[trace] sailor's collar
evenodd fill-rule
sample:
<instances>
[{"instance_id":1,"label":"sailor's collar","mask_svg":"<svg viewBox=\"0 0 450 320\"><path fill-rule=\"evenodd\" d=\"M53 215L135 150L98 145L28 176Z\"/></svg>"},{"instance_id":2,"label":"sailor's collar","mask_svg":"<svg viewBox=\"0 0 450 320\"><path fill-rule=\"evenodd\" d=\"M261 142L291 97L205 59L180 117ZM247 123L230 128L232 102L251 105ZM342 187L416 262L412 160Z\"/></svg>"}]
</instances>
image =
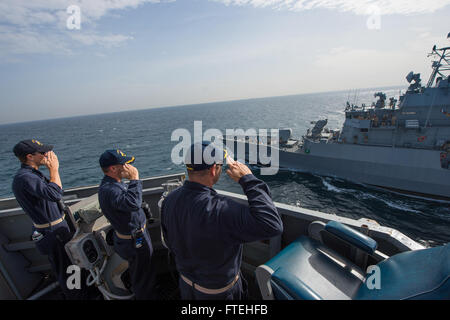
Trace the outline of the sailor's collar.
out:
<instances>
[{"instance_id":1,"label":"sailor's collar","mask_svg":"<svg viewBox=\"0 0 450 320\"><path fill-rule=\"evenodd\" d=\"M214 193L214 194L217 193L213 188L207 186L200 183L195 182L187 180L186 179L183 186L188 189L192 190L203 191L208 191Z\"/></svg>"},{"instance_id":2,"label":"sailor's collar","mask_svg":"<svg viewBox=\"0 0 450 320\"><path fill-rule=\"evenodd\" d=\"M40 171L36 169L35 169L29 165L22 163L21 166L22 169L26 169L29 170L34 173L38 174L38 175L43 177L44 176L41 171Z\"/></svg>"}]
</instances>

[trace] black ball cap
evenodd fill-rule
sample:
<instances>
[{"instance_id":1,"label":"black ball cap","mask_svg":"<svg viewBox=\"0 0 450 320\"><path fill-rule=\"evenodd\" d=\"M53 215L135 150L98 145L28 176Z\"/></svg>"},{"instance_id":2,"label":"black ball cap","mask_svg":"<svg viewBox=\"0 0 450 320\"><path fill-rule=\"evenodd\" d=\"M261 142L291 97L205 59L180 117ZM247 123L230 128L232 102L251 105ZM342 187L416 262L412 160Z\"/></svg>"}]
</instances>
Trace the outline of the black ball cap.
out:
<instances>
[{"instance_id":1,"label":"black ball cap","mask_svg":"<svg viewBox=\"0 0 450 320\"><path fill-rule=\"evenodd\" d=\"M185 158L185 163L187 170L192 171L201 171L207 169L211 167L215 164L224 164L227 156L227 151L225 148L217 146L213 142L207 141L203 141L196 143L192 144L190 148L187 151ZM197 153L197 157L195 156Z\"/></svg>"},{"instance_id":2,"label":"black ball cap","mask_svg":"<svg viewBox=\"0 0 450 320\"><path fill-rule=\"evenodd\" d=\"M121 151L117 149L113 150L107 150L101 155L99 159L99 163L101 167L106 168L113 165L122 164L130 164L134 162L135 161L135 157L131 156L127 156L126 154Z\"/></svg>"},{"instance_id":3,"label":"black ball cap","mask_svg":"<svg viewBox=\"0 0 450 320\"><path fill-rule=\"evenodd\" d=\"M30 140L25 140L21 141L14 146L13 150L14 154L18 157L23 157L27 155L28 154L32 154L36 152L39 152L44 153L52 150L53 149L53 145L47 145L43 144L37 140L36 139L32 139Z\"/></svg>"}]
</instances>

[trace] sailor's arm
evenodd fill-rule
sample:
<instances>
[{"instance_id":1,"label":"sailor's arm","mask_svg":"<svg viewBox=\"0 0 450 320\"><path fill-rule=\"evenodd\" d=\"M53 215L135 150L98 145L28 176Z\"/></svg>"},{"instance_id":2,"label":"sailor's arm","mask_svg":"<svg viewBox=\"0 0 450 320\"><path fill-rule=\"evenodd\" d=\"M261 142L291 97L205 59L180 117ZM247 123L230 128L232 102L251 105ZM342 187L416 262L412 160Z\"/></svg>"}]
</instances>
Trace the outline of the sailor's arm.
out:
<instances>
[{"instance_id":1,"label":"sailor's arm","mask_svg":"<svg viewBox=\"0 0 450 320\"><path fill-rule=\"evenodd\" d=\"M241 185L248 199L248 206L232 201L227 201L224 208L229 214L224 215L230 234L237 240L246 242L270 238L278 235L282 233L283 229L281 218L272 200L268 186L262 181L258 179L253 175L248 167L238 162L228 162L230 169L226 171L230 177Z\"/></svg>"},{"instance_id":2,"label":"sailor's arm","mask_svg":"<svg viewBox=\"0 0 450 320\"><path fill-rule=\"evenodd\" d=\"M33 175L28 177L25 181L23 181L22 185L27 192L39 198L47 200L53 202L57 202L62 199L63 191L60 186L53 182L48 183L42 179L37 176Z\"/></svg>"},{"instance_id":3,"label":"sailor's arm","mask_svg":"<svg viewBox=\"0 0 450 320\"><path fill-rule=\"evenodd\" d=\"M161 238L163 245L167 248L169 248L168 245L167 229L166 224L166 215L164 214L165 210L165 199L164 199L161 204L160 214L161 224L160 222L161 232Z\"/></svg>"},{"instance_id":4,"label":"sailor's arm","mask_svg":"<svg viewBox=\"0 0 450 320\"><path fill-rule=\"evenodd\" d=\"M130 180L127 191L122 190L116 194L113 198L114 203L114 207L122 211L136 211L140 209L142 204L142 182L139 178L138 170L133 166L126 164L124 166L125 178Z\"/></svg>"}]
</instances>

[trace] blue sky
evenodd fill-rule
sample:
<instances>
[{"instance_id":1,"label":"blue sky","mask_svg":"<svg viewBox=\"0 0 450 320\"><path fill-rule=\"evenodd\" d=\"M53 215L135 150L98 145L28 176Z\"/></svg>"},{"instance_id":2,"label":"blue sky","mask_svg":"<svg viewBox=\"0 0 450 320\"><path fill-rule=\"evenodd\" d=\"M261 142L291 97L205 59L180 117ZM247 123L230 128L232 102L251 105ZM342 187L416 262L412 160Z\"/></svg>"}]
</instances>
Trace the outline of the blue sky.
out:
<instances>
[{"instance_id":1,"label":"blue sky","mask_svg":"<svg viewBox=\"0 0 450 320\"><path fill-rule=\"evenodd\" d=\"M0 123L5 123L89 114L208 102L382 86L406 85L405 76L410 71L420 72L424 83L430 74L430 61L426 56L433 44L448 46L450 0L409 1L367 0L185 0L168 1L146 0L3 0L0 4ZM65 11L69 5L77 5L81 11L81 30L69 30L65 24L70 15ZM379 28L368 28L368 20L371 27L379 20Z\"/></svg>"}]
</instances>

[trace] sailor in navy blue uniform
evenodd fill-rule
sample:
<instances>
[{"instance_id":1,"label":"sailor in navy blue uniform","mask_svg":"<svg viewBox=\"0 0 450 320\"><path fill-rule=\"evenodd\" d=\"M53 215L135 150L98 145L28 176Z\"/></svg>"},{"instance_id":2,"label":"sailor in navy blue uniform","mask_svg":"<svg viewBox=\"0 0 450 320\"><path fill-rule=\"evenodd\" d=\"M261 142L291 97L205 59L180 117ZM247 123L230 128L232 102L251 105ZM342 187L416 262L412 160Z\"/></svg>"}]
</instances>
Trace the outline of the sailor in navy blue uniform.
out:
<instances>
[{"instance_id":1,"label":"sailor in navy blue uniform","mask_svg":"<svg viewBox=\"0 0 450 320\"><path fill-rule=\"evenodd\" d=\"M135 295L135 299L156 299L154 284L155 280L155 268L151 261L153 250L152 244L149 233L146 226L146 216L142 208L142 181L139 180L139 174L137 169L131 165L136 158L127 156L121 150L107 150L101 156L99 160L100 165L105 175L100 185L98 194L100 206L104 215L109 221L114 229L114 247L116 252L124 259L128 261L131 284L131 289ZM125 178L130 180L127 185L121 180Z\"/></svg>"},{"instance_id":2,"label":"sailor in navy blue uniform","mask_svg":"<svg viewBox=\"0 0 450 320\"><path fill-rule=\"evenodd\" d=\"M189 179L184 185L170 193L161 205L161 228L163 240L173 255L177 269L180 275L179 286L182 299L207 299L236 300L247 299L247 284L240 271L242 257L243 243L271 238L280 235L283 229L281 218L272 200L268 186L262 181L256 178L247 166L226 156L226 151L209 142L206 141L192 145L186 156L186 163ZM236 202L226 196L220 195L212 188L219 179L225 157L228 164L227 175L239 183L248 199L248 205Z\"/></svg>"},{"instance_id":3,"label":"sailor in navy blue uniform","mask_svg":"<svg viewBox=\"0 0 450 320\"><path fill-rule=\"evenodd\" d=\"M47 255L52 268L57 277L58 281L66 299L80 299L87 298L84 284L80 290L75 289L69 290L66 283L68 276L66 268L72 264L66 253L64 246L71 239L73 235L65 219L59 208L58 203L62 198L63 193L59 170L59 161L51 145L45 145L34 139L32 140L24 140L15 145L13 152L20 161L21 166L14 178L12 185L12 189L17 201L24 211L31 219L33 223L32 238L40 254ZM45 177L38 169L43 165L49 169L50 178Z\"/></svg>"}]
</instances>

